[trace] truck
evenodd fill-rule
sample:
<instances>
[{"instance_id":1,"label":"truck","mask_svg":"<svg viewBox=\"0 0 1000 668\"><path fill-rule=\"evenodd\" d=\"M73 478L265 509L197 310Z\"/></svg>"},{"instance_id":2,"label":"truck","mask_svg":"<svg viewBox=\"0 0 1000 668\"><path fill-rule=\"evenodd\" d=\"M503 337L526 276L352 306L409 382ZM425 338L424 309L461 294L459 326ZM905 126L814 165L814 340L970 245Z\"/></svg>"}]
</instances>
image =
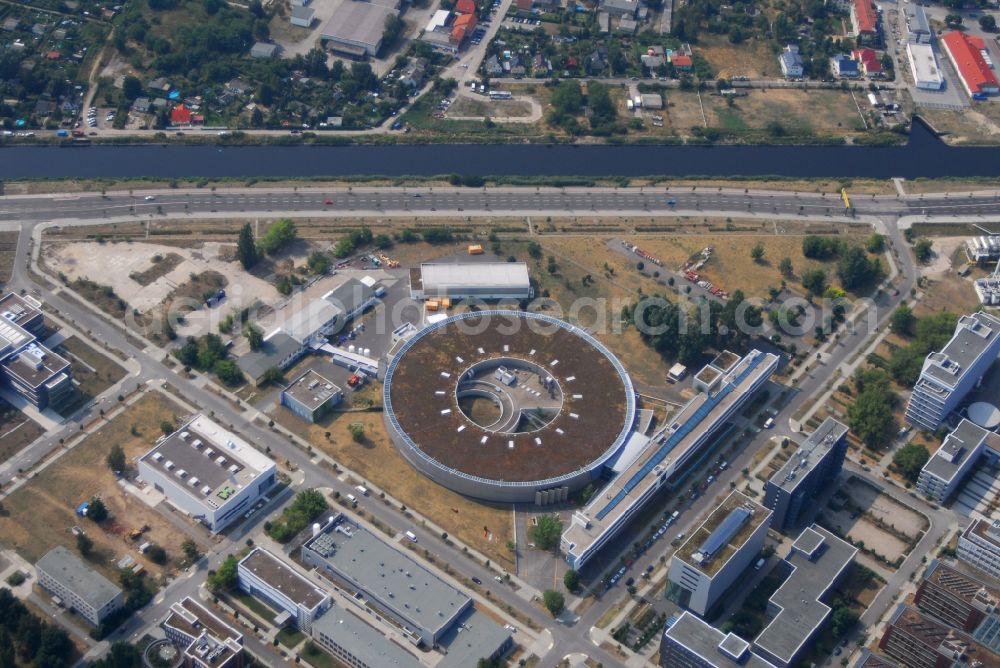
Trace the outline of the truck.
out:
<instances>
[{"instance_id":1,"label":"truck","mask_svg":"<svg viewBox=\"0 0 1000 668\"><path fill-rule=\"evenodd\" d=\"M484 253L484 250L481 244L474 244L473 245L469 245L467 250L469 255L479 255Z\"/></svg>"},{"instance_id":2,"label":"truck","mask_svg":"<svg viewBox=\"0 0 1000 668\"><path fill-rule=\"evenodd\" d=\"M971 95L972 100L977 101L986 101L988 98L986 94L981 92L976 92Z\"/></svg>"},{"instance_id":3,"label":"truck","mask_svg":"<svg viewBox=\"0 0 1000 668\"><path fill-rule=\"evenodd\" d=\"M406 538L415 543L417 542L417 538L415 534L411 531L406 531L405 534Z\"/></svg>"}]
</instances>

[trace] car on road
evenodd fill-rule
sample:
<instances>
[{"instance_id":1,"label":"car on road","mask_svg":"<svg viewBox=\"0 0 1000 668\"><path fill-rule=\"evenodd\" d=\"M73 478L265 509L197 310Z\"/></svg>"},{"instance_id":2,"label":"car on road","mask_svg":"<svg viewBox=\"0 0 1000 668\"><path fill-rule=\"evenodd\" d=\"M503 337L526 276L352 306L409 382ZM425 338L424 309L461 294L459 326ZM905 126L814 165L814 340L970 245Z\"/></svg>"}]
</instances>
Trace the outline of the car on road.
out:
<instances>
[{"instance_id":1,"label":"car on road","mask_svg":"<svg viewBox=\"0 0 1000 668\"><path fill-rule=\"evenodd\" d=\"M332 199L327 198L327 199L324 200L324 205L329 206L333 205L334 203Z\"/></svg>"},{"instance_id":2,"label":"car on road","mask_svg":"<svg viewBox=\"0 0 1000 668\"><path fill-rule=\"evenodd\" d=\"M503 578L500 576L498 575L494 577L494 580L498 582L499 583L503 583Z\"/></svg>"},{"instance_id":3,"label":"car on road","mask_svg":"<svg viewBox=\"0 0 1000 668\"><path fill-rule=\"evenodd\" d=\"M478 585L482 585L482 580L477 577L473 576L471 579L474 583Z\"/></svg>"},{"instance_id":4,"label":"car on road","mask_svg":"<svg viewBox=\"0 0 1000 668\"><path fill-rule=\"evenodd\" d=\"M666 202L668 206L675 206L676 204L676 200L672 199L668 199Z\"/></svg>"},{"instance_id":5,"label":"car on road","mask_svg":"<svg viewBox=\"0 0 1000 668\"><path fill-rule=\"evenodd\" d=\"M148 195L144 197L145 202L146 201L151 201L155 200L155 196L151 195Z\"/></svg>"}]
</instances>

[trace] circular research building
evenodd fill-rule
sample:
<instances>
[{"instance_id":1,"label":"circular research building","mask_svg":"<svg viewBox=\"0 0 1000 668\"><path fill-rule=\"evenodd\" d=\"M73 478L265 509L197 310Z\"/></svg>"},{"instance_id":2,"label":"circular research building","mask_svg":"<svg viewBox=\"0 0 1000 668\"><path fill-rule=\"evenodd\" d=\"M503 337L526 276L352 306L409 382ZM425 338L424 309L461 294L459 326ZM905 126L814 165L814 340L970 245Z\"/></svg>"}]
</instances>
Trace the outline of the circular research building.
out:
<instances>
[{"instance_id":1,"label":"circular research building","mask_svg":"<svg viewBox=\"0 0 1000 668\"><path fill-rule=\"evenodd\" d=\"M384 417L393 442L410 463L435 481L459 493L489 501L555 503L599 476L605 463L620 451L629 435L635 418L635 395L628 374L614 355L588 333L561 320L535 313L496 310L463 313L435 323L416 333L388 364L384 382Z\"/></svg>"},{"instance_id":2,"label":"circular research building","mask_svg":"<svg viewBox=\"0 0 1000 668\"><path fill-rule=\"evenodd\" d=\"M968 419L982 428L993 431L1000 425L1000 409L988 402L975 402L968 407Z\"/></svg>"}]
</instances>

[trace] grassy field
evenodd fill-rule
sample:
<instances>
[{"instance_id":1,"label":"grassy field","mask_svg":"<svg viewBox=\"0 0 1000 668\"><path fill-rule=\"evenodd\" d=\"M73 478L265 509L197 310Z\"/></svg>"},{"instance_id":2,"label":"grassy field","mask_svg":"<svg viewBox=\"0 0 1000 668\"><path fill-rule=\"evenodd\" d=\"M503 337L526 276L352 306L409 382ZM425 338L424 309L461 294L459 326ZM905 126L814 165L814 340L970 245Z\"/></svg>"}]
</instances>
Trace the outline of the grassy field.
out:
<instances>
[{"instance_id":1,"label":"grassy field","mask_svg":"<svg viewBox=\"0 0 1000 668\"><path fill-rule=\"evenodd\" d=\"M983 144L994 145L1000 143L1000 105L988 103L975 105L973 108L956 111L928 108L920 108L920 115L928 121L936 131L943 134L942 138L946 143L958 145L963 144Z\"/></svg>"},{"instance_id":2,"label":"grassy field","mask_svg":"<svg viewBox=\"0 0 1000 668\"><path fill-rule=\"evenodd\" d=\"M722 96L702 95L710 126L737 132L759 132L767 129L770 122L778 121L789 135L853 135L864 128L855 103L849 92L832 90L761 89L752 91L745 97L736 98L731 106Z\"/></svg>"},{"instance_id":3,"label":"grassy field","mask_svg":"<svg viewBox=\"0 0 1000 668\"><path fill-rule=\"evenodd\" d=\"M154 573L164 572L164 568L145 560L126 537L128 528L149 525L151 529L142 538L164 546L171 560L183 558L181 544L187 535L179 531L161 514L123 489L104 461L112 445L120 444L130 462L144 453L161 433L159 425L162 420L172 419L181 411L178 406L157 392L151 392L95 433L33 477L31 481L4 499L4 512L0 519L0 543L17 550L22 557L33 563L52 547L60 544L75 552L77 543L70 529L75 525L81 525L95 544L90 560L94 568L116 581L115 562L128 553ZM79 503L99 495L108 508L110 518L100 526L75 514L74 509Z\"/></svg>"},{"instance_id":4,"label":"grassy field","mask_svg":"<svg viewBox=\"0 0 1000 668\"><path fill-rule=\"evenodd\" d=\"M42 427L0 398L0 462L7 460L36 439L44 433Z\"/></svg>"},{"instance_id":5,"label":"grassy field","mask_svg":"<svg viewBox=\"0 0 1000 668\"><path fill-rule=\"evenodd\" d=\"M906 193L942 193L1000 189L1000 179L990 178L964 180L960 179L929 179L920 178L913 180L909 180L904 183Z\"/></svg>"},{"instance_id":6,"label":"grassy field","mask_svg":"<svg viewBox=\"0 0 1000 668\"><path fill-rule=\"evenodd\" d=\"M527 102L514 100L505 100L491 101L487 98L475 98L463 95L457 98L454 104L449 108L447 115L451 117L479 116L500 117L528 117L531 113L531 107Z\"/></svg>"},{"instance_id":7,"label":"grassy field","mask_svg":"<svg viewBox=\"0 0 1000 668\"><path fill-rule=\"evenodd\" d=\"M179 255L175 253L169 253L164 256L154 256L152 265L147 269L141 272L133 273L130 277L142 286L148 286L159 278L168 274L175 268L183 262L183 258Z\"/></svg>"},{"instance_id":8,"label":"grassy field","mask_svg":"<svg viewBox=\"0 0 1000 668\"><path fill-rule=\"evenodd\" d=\"M126 375L126 371L118 364L82 341L74 337L69 337L60 346L60 352L68 358L73 367L73 377L79 384L77 389L84 401L89 401L119 381Z\"/></svg>"},{"instance_id":9,"label":"grassy field","mask_svg":"<svg viewBox=\"0 0 1000 668\"><path fill-rule=\"evenodd\" d=\"M307 424L283 407L277 407L272 414L282 425L303 437L344 466L351 469L380 488L390 490L393 497L432 520L450 534L484 554L501 567L513 569L512 556L506 545L512 538L512 515L509 507L476 502L438 485L415 471L390 442L380 412L332 413L315 424ZM354 441L349 432L349 425L356 422L364 425L364 440L360 444ZM381 502L374 493L370 503ZM489 527L490 536L483 531L483 527Z\"/></svg>"},{"instance_id":10,"label":"grassy field","mask_svg":"<svg viewBox=\"0 0 1000 668\"><path fill-rule=\"evenodd\" d=\"M19 233L15 231L9 232L0 232L0 282L6 283L9 280L15 259L16 247Z\"/></svg>"}]
</instances>

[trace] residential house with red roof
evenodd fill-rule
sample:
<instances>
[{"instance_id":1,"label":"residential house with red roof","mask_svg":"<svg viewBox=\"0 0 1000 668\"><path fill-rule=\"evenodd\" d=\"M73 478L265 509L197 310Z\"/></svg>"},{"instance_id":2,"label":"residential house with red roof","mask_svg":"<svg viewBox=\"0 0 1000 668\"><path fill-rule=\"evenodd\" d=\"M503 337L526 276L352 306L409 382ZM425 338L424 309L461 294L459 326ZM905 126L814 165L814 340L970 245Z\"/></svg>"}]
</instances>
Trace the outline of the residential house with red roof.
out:
<instances>
[{"instance_id":1,"label":"residential house with red roof","mask_svg":"<svg viewBox=\"0 0 1000 668\"><path fill-rule=\"evenodd\" d=\"M457 0L455 7L455 11L459 14L476 14L476 5L474 0Z\"/></svg>"},{"instance_id":2,"label":"residential house with red roof","mask_svg":"<svg viewBox=\"0 0 1000 668\"><path fill-rule=\"evenodd\" d=\"M851 7L850 14L853 30L859 43L871 44L878 40L878 15L871 1L872 0L853 0Z\"/></svg>"},{"instance_id":3,"label":"residential house with red roof","mask_svg":"<svg viewBox=\"0 0 1000 668\"><path fill-rule=\"evenodd\" d=\"M680 55L672 54L670 60L676 70L683 72L688 72L692 70L693 66L693 61L690 55Z\"/></svg>"},{"instance_id":4,"label":"residential house with red roof","mask_svg":"<svg viewBox=\"0 0 1000 668\"><path fill-rule=\"evenodd\" d=\"M475 14L460 14L454 21L452 25L451 36L452 41L456 47L461 45L467 35L473 31L476 25L476 18Z\"/></svg>"},{"instance_id":5,"label":"residential house with red roof","mask_svg":"<svg viewBox=\"0 0 1000 668\"><path fill-rule=\"evenodd\" d=\"M856 49L852 52L852 58L860 63L861 69L866 76L873 77L881 77L883 74L883 68L880 60L877 54L873 49L866 48Z\"/></svg>"},{"instance_id":6,"label":"residential house with red roof","mask_svg":"<svg viewBox=\"0 0 1000 668\"><path fill-rule=\"evenodd\" d=\"M172 125L189 125L192 121L192 113L187 107L182 104L173 108L170 113L170 120Z\"/></svg>"},{"instance_id":7,"label":"residential house with red roof","mask_svg":"<svg viewBox=\"0 0 1000 668\"><path fill-rule=\"evenodd\" d=\"M981 52L985 47L984 41L980 38L956 31L952 31L942 36L941 41L945 51L958 72L964 87L970 96L978 94L995 94L1000 92L1000 85L995 75L986 62Z\"/></svg>"}]
</instances>

